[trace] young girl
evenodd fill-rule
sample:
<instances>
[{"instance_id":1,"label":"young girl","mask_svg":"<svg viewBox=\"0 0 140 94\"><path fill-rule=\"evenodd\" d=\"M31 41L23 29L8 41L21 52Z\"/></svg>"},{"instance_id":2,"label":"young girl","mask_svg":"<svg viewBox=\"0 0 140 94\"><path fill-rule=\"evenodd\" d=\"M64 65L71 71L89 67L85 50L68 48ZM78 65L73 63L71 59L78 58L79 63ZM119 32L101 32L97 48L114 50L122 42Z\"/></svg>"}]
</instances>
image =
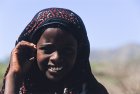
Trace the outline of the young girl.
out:
<instances>
[{"instance_id":1,"label":"young girl","mask_svg":"<svg viewBox=\"0 0 140 94\"><path fill-rule=\"evenodd\" d=\"M27 26L21 34L18 39L15 47L12 51L10 59L10 63L5 74L3 85L1 92L3 94L108 94L104 86L97 81L92 74L89 62L89 56L90 50L89 43L85 27L80 17L76 14L70 10L61 8L50 8L39 11L32 20Z\"/></svg>"}]
</instances>

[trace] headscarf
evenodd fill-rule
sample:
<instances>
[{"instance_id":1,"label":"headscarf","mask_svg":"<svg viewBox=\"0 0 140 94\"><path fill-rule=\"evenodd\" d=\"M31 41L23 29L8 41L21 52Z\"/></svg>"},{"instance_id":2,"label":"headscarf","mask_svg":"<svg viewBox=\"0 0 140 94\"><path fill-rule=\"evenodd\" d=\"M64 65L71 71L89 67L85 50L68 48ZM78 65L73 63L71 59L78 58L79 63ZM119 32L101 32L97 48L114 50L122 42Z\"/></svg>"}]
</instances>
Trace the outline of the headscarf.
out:
<instances>
[{"instance_id":1,"label":"headscarf","mask_svg":"<svg viewBox=\"0 0 140 94\"><path fill-rule=\"evenodd\" d=\"M40 11L36 14L32 20L26 27L21 34L16 42L16 44L21 41L23 40L37 44L38 41L40 37L46 28L53 27L57 27L63 29L64 29L73 35L77 41L78 45L78 49L76 63L70 75L71 76L69 80L67 82L69 88L71 88L75 86L77 86L76 88L79 88L79 86L86 82L88 83L97 84L97 82L93 75L92 74L89 62L89 56L90 50L89 41L87 36L87 32L86 31L85 26L82 20L77 14L70 10L62 8L48 8ZM88 87L92 89L93 86L92 85L88 85L90 86ZM26 82L25 80L24 84L26 84ZM75 84L78 84L78 87L77 85ZM24 85L26 86L28 85ZM71 84L72 83L74 84Z\"/></svg>"}]
</instances>

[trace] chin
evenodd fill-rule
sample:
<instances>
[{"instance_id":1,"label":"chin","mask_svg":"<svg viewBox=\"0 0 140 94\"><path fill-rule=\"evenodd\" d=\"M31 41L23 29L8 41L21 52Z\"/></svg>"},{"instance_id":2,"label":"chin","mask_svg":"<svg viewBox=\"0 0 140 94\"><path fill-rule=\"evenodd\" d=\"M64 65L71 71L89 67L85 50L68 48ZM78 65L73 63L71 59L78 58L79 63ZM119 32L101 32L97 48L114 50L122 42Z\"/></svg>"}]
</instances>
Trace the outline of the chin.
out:
<instances>
[{"instance_id":1,"label":"chin","mask_svg":"<svg viewBox=\"0 0 140 94\"><path fill-rule=\"evenodd\" d=\"M60 81L63 77L60 76L55 74L51 74L48 72L46 72L45 75L48 79L48 80L56 82Z\"/></svg>"}]
</instances>

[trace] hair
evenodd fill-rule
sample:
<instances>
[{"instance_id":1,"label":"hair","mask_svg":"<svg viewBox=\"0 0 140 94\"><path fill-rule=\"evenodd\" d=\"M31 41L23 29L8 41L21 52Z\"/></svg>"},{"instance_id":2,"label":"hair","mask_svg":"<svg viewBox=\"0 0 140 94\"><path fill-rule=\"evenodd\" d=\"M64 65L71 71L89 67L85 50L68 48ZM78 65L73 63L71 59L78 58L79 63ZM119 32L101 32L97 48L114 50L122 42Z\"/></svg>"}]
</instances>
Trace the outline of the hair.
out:
<instances>
[{"instance_id":1,"label":"hair","mask_svg":"<svg viewBox=\"0 0 140 94\"><path fill-rule=\"evenodd\" d=\"M78 45L77 51L78 49L77 55L76 62L73 69L72 70L66 78L65 76L65 80L62 82L65 86L73 91L72 88L81 90L83 88L81 87L83 83L87 83L88 84L88 88L93 91L98 91L99 88L103 86L97 82L92 73L89 61L90 47L85 26L81 18L75 13L70 10L62 8L48 8L40 11L36 14L32 20L23 31L16 42L16 44L21 41L23 40L37 44L38 41L40 37L46 28L52 27L53 28L59 28L63 30L68 32L74 36L77 41ZM25 94L29 92L31 93L32 92L36 89L36 85L39 85L37 84L33 84L40 78L36 77L36 74L38 74L38 76L42 76L38 68L36 63L33 63L33 65L27 74L24 80L21 89L20 87L20 92L23 94ZM9 68L9 66L4 76L2 91L3 92L4 92L5 86L5 78L8 72ZM48 85L51 85L51 82L50 84L48 80ZM43 77L41 81L45 80L43 79ZM38 88L41 90L41 89L39 86ZM107 93L102 93L105 94Z\"/></svg>"}]
</instances>

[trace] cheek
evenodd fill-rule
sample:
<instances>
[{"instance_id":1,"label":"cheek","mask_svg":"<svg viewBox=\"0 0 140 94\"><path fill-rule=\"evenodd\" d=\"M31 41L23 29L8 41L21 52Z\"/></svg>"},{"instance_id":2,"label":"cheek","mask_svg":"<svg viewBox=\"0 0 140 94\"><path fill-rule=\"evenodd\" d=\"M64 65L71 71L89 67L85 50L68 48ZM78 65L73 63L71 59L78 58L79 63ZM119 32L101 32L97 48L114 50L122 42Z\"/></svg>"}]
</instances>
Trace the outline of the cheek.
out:
<instances>
[{"instance_id":1,"label":"cheek","mask_svg":"<svg viewBox=\"0 0 140 94\"><path fill-rule=\"evenodd\" d=\"M71 56L71 61L72 59L75 63L77 56L77 50L75 50Z\"/></svg>"},{"instance_id":2,"label":"cheek","mask_svg":"<svg viewBox=\"0 0 140 94\"><path fill-rule=\"evenodd\" d=\"M68 58L67 59L66 61L68 62L68 67L72 68L75 64L76 63L76 59L77 55L76 53L70 56L64 58Z\"/></svg>"},{"instance_id":3,"label":"cheek","mask_svg":"<svg viewBox=\"0 0 140 94\"><path fill-rule=\"evenodd\" d=\"M48 60L49 62L49 57L46 55L45 55L42 53L38 51L37 54L37 60L38 68L39 66L40 70L43 70L47 68Z\"/></svg>"},{"instance_id":4,"label":"cheek","mask_svg":"<svg viewBox=\"0 0 140 94\"><path fill-rule=\"evenodd\" d=\"M42 52L37 51L37 63L39 63L43 60L44 56L43 58L43 54L40 53Z\"/></svg>"}]
</instances>

